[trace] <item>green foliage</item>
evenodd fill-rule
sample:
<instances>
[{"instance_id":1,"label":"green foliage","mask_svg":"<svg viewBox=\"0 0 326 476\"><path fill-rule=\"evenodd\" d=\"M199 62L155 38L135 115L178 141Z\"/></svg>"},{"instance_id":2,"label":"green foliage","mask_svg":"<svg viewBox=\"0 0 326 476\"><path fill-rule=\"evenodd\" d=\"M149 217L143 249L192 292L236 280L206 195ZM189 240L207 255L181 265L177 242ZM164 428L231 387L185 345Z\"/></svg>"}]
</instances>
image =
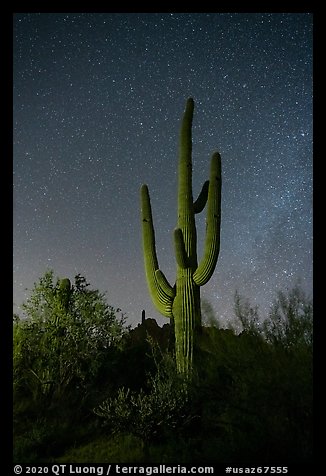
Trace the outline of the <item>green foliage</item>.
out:
<instances>
[{"instance_id":1,"label":"green foliage","mask_svg":"<svg viewBox=\"0 0 326 476\"><path fill-rule=\"evenodd\" d=\"M18 425L14 425L14 453L13 457L15 462L19 463L29 464L47 462L55 455L62 452L66 446L71 444L74 440L76 436L76 431L67 418L62 418L58 419L54 419L49 415L39 416L35 413L34 417L26 418L23 412L19 417L25 420L23 424ZM78 427L79 438L82 438L82 430Z\"/></svg>"},{"instance_id":2,"label":"green foliage","mask_svg":"<svg viewBox=\"0 0 326 476\"><path fill-rule=\"evenodd\" d=\"M129 434L125 435L119 434L111 437L103 436L84 444L77 448L72 448L65 452L65 454L55 459L54 462L62 464L69 463L112 463L113 460L115 463L132 464L143 462L143 445L141 439Z\"/></svg>"},{"instance_id":3,"label":"green foliage","mask_svg":"<svg viewBox=\"0 0 326 476\"><path fill-rule=\"evenodd\" d=\"M95 411L95 413L105 419L106 424L110 431L121 434L130 433L137 437L141 438L146 443L161 439L173 431L179 431L188 424L190 417L187 413L188 411L188 395L185 382L179 375L176 370L174 362L167 353L160 363L155 374L149 378L147 392L142 389L138 392L131 392L130 389L120 388L116 396L106 399Z\"/></svg>"},{"instance_id":4,"label":"green foliage","mask_svg":"<svg viewBox=\"0 0 326 476\"><path fill-rule=\"evenodd\" d=\"M177 269L175 286L171 286L162 272L159 268L155 244L155 236L149 192L147 185L143 185L141 189L141 206L142 228L144 258L146 275L149 291L154 304L160 313L174 320L176 360L178 371L188 377L191 377L194 345L197 330L201 328L200 287L207 283L213 274L218 257L220 245L221 193L221 159L219 153L214 153L211 160L210 179L204 183L202 190L197 200L193 201L192 182L192 125L194 105L193 98L188 98L181 125L180 138L178 185L178 204L177 227L174 231L174 240ZM203 257L198 265L197 259L197 244L195 215L203 210L207 203L206 237Z\"/></svg>"},{"instance_id":5,"label":"green foliage","mask_svg":"<svg viewBox=\"0 0 326 476\"><path fill-rule=\"evenodd\" d=\"M146 390L131 391L125 386L102 404L98 412L105 421L108 434L132 434L144 441L143 461L150 463L165 462L193 463L198 465L202 462L244 464L286 464L312 461L312 341L310 337L312 328L312 303L297 286L287 294L280 293L264 321L259 314L258 308L251 306L250 302L236 294L235 303L235 314L243 329L240 335L230 329L222 329L215 326L204 327L197 341L195 362L192 382L185 385L173 366L164 367L171 357L157 364L157 372L150 379ZM207 315L212 317L212 308L207 305ZM282 320L276 318L282 310Z\"/></svg>"},{"instance_id":6,"label":"green foliage","mask_svg":"<svg viewBox=\"0 0 326 476\"><path fill-rule=\"evenodd\" d=\"M206 327L214 327L219 328L222 326L221 325L216 315L212 305L207 299L203 298L201 298L201 307L202 325Z\"/></svg>"},{"instance_id":7,"label":"green foliage","mask_svg":"<svg viewBox=\"0 0 326 476\"><path fill-rule=\"evenodd\" d=\"M124 326L125 319L123 315L118 317L119 309L115 309L107 304L102 293L96 290L90 290L85 279L79 275L75 277L75 281L72 286L69 280L54 280L53 271L48 271L35 285L29 298L23 306L24 314L22 318L14 317L13 332L13 381L14 403L14 428L16 454L20 454L19 448L30 448L30 454L37 447L41 448L41 441L51 440L63 420L67 426L76 424L82 414L86 418L94 404L101 400L100 394L107 385L107 381L112 373L112 368L121 351L122 339L127 329ZM47 425L40 426L34 439L30 426L36 431L36 421L47 420Z\"/></svg>"},{"instance_id":8,"label":"green foliage","mask_svg":"<svg viewBox=\"0 0 326 476\"><path fill-rule=\"evenodd\" d=\"M264 319L259 314L258 306L252 307L247 299L240 296L238 292L235 293L235 314L242 326L243 331L264 336L266 341L278 347L287 348L301 346L312 349L313 339L313 307L311 299L309 299L298 284L286 293L279 291L271 307L268 317Z\"/></svg>"},{"instance_id":9,"label":"green foliage","mask_svg":"<svg viewBox=\"0 0 326 476\"><path fill-rule=\"evenodd\" d=\"M85 278L76 275L75 283L72 287L62 286L63 280L53 283L53 271L48 271L35 286L30 297L23 306L25 315L22 319L14 321L14 390L18 392L22 390L32 393L34 401L44 397L50 405L52 401L61 399L72 388L78 388L85 391L90 384L98 375L103 365L111 348L119 342L123 334L124 318L117 318L115 314L120 311L106 304L104 296L96 290L89 290Z\"/></svg>"},{"instance_id":10,"label":"green foliage","mask_svg":"<svg viewBox=\"0 0 326 476\"><path fill-rule=\"evenodd\" d=\"M312 350L313 338L313 308L312 301L308 299L302 289L297 285L286 294L280 291L278 294L278 298L273 305L269 317L264 323L264 333L267 340L275 345L282 346L287 348L301 346L305 346Z\"/></svg>"},{"instance_id":11,"label":"green foliage","mask_svg":"<svg viewBox=\"0 0 326 476\"><path fill-rule=\"evenodd\" d=\"M234 300L235 298L234 310L236 318L240 321L243 331L260 334L261 330L261 322L259 317L258 306L252 307L250 304L249 300L245 299L236 291Z\"/></svg>"},{"instance_id":12,"label":"green foliage","mask_svg":"<svg viewBox=\"0 0 326 476\"><path fill-rule=\"evenodd\" d=\"M95 310L99 299L104 300L98 292L90 292L84 278L76 277L74 284L64 286L47 274L37 286L27 304L28 314L24 319L15 318L14 325L14 460L18 463L95 462L198 464L207 463L278 465L312 463L312 303L298 286L286 293L279 293L267 317L261 318L258 309L237 294L235 301L235 314L242 328L240 333L216 326L212 306L207 305L204 311L211 326L203 326L196 343L192 382L177 371L174 356L145 335L151 321L139 329L124 330L113 309L105 305L97 308L112 312L112 322L106 328ZM89 335L90 344L83 341L83 334L88 330L79 322L80 332L75 329L75 322L84 315L88 326L95 325ZM152 326L160 344L165 331L157 326ZM67 384L56 385L62 375L68 375ZM68 361L67 373L59 366ZM63 298L57 291L63 288L67 291ZM87 358L76 344L78 338ZM67 336L75 335L76 339L65 342ZM83 364L72 361L85 358ZM52 385L53 394L45 386ZM60 360L61 351L66 360Z\"/></svg>"},{"instance_id":13,"label":"green foliage","mask_svg":"<svg viewBox=\"0 0 326 476\"><path fill-rule=\"evenodd\" d=\"M205 354L200 365L198 396L206 396L205 410L202 415L202 423L221 453L216 453L216 458L242 462L264 461L272 463L273 459L285 462L307 461L312 458L312 332L313 318L311 301L298 286L286 293L280 292L265 320L259 314L258 309L237 294L235 300L235 312L244 330L238 336L231 330L209 331L209 337L205 339Z\"/></svg>"}]
</instances>

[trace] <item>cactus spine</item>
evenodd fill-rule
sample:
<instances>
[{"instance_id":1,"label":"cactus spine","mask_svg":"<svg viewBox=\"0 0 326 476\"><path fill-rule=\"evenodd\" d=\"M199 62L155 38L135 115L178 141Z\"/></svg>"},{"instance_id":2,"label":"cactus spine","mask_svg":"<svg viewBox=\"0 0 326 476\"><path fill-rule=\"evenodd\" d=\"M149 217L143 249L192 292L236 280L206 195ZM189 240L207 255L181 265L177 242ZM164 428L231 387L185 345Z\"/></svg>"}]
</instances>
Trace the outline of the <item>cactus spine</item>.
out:
<instances>
[{"instance_id":1,"label":"cactus spine","mask_svg":"<svg viewBox=\"0 0 326 476\"><path fill-rule=\"evenodd\" d=\"M158 311L165 316L173 319L175 330L175 338L176 360L178 371L189 377L191 373L193 359L194 339L196 332L201 326L200 295L200 287L207 283L213 274L218 257L220 245L221 189L221 161L219 153L214 153L211 160L210 177L204 184L197 200L193 202L192 185L192 124L194 105L193 98L188 98L181 126L180 139L178 182L178 215L177 226L174 232L174 243L177 266L175 286L171 286L158 265L155 243L155 237L149 193L147 185L143 185L141 189L141 202L143 245L146 277L152 300ZM197 257L197 242L195 220L195 214L200 213L207 205L206 233L204 253L201 261L198 266Z\"/></svg>"}]
</instances>

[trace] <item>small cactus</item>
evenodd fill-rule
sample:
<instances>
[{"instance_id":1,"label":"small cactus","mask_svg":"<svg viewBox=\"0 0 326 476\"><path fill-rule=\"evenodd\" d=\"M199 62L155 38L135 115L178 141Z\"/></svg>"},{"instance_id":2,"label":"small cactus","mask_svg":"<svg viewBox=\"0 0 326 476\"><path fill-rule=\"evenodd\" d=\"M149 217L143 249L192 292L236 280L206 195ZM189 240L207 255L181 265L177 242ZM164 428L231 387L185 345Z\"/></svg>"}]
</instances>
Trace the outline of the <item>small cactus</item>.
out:
<instances>
[{"instance_id":1,"label":"small cactus","mask_svg":"<svg viewBox=\"0 0 326 476\"><path fill-rule=\"evenodd\" d=\"M72 291L71 284L70 280L68 278L64 278L59 280L59 286L58 293L60 298L60 302L63 309L66 311L68 310L71 294Z\"/></svg>"}]
</instances>

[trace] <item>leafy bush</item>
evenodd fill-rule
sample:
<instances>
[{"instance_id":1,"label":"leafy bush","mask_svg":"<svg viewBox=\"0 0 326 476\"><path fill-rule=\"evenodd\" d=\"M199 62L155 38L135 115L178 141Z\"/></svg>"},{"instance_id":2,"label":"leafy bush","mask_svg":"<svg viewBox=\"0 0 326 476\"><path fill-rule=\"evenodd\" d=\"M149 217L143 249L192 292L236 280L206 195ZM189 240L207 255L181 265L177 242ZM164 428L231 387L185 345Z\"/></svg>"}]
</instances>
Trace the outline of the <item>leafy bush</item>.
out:
<instances>
[{"instance_id":1,"label":"leafy bush","mask_svg":"<svg viewBox=\"0 0 326 476\"><path fill-rule=\"evenodd\" d=\"M115 371L115 364L122 350L122 339L126 332L124 315L118 316L120 311L107 304L102 293L96 290L89 290L87 281L81 275L76 276L74 284L70 286L68 280L54 280L53 271L47 271L35 286L23 308L24 314L22 318L15 316L13 328L13 379L14 401L14 430L16 454L23 451L35 452L38 446L40 453L44 441L48 447L52 441L52 450L60 445L55 435L73 434L72 428L76 427L82 432L81 418L84 426L92 427L92 422L89 418L93 406L102 400L101 393L107 386L107 382ZM43 427L38 427L36 422L42 420L46 422ZM62 432L62 421L66 426Z\"/></svg>"},{"instance_id":2,"label":"leafy bush","mask_svg":"<svg viewBox=\"0 0 326 476\"><path fill-rule=\"evenodd\" d=\"M258 308L237 294L235 304L235 314L242 329L240 333L232 329L223 329L213 316L212 306L206 305L206 325L198 335L194 359L195 365L192 382L186 385L176 371L173 353L163 353L146 336L145 327L136 333L125 329L123 319L115 317L119 311L107 306L102 295L96 291L88 291L85 279L77 275L72 287L61 281L53 282L53 274L47 273L34 290L25 308L25 319L15 319L14 326L14 420L15 459L18 463L57 462L117 462L198 464L205 463L286 465L312 461L312 304L299 287L278 295L265 320L260 316ZM163 334L156 325L155 330L159 342Z\"/></svg>"},{"instance_id":3,"label":"leafy bush","mask_svg":"<svg viewBox=\"0 0 326 476\"><path fill-rule=\"evenodd\" d=\"M286 294L280 291L278 294L278 298L273 304L268 318L264 322L264 327L263 331L267 341L275 345L282 346L286 348L302 346L312 350L313 338L313 308L312 301L308 299L302 289L297 285Z\"/></svg>"},{"instance_id":4,"label":"leafy bush","mask_svg":"<svg viewBox=\"0 0 326 476\"><path fill-rule=\"evenodd\" d=\"M256 307L252 307L248 301L236 295L236 303L235 312L244 330L238 335L234 331L204 327L201 339L200 354L197 360L198 368L193 404L201 409L199 422L205 437L199 444L206 461L253 463L258 461L272 464L278 461L285 463L312 460L312 321L313 317L311 300L297 286L286 294L279 293L267 317L263 320Z\"/></svg>"},{"instance_id":5,"label":"leafy bush","mask_svg":"<svg viewBox=\"0 0 326 476\"><path fill-rule=\"evenodd\" d=\"M174 362L168 354L162 360L158 366L156 374L149 378L147 393L142 389L138 392L133 392L125 388L120 388L116 396L107 398L94 412L104 419L109 429L114 433L130 433L140 438L145 442L161 439L172 431L178 431L187 425L192 417L189 413L189 406L188 393L186 385L182 378L177 374Z\"/></svg>"},{"instance_id":6,"label":"leafy bush","mask_svg":"<svg viewBox=\"0 0 326 476\"><path fill-rule=\"evenodd\" d=\"M89 388L101 371L107 360L111 350L119 343L124 332L124 317L119 318L115 316L120 310L107 305L102 294L95 290L89 290L85 278L78 275L69 293L67 306L63 306L60 291L60 280L53 284L53 271L48 271L33 290L31 296L23 306L25 317L14 322L14 390L16 395L22 390L32 396L33 400L46 399L48 405L53 401L59 401L77 388L79 392L79 399L85 396Z\"/></svg>"}]
</instances>

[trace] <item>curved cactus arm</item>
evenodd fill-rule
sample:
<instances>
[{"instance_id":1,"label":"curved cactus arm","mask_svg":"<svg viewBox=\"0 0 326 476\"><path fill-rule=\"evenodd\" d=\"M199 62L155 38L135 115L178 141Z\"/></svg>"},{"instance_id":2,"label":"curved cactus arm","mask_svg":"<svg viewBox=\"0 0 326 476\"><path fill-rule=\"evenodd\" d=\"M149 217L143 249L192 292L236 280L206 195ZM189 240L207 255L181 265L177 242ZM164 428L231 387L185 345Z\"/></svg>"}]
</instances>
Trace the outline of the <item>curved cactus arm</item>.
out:
<instances>
[{"instance_id":1,"label":"curved cactus arm","mask_svg":"<svg viewBox=\"0 0 326 476\"><path fill-rule=\"evenodd\" d=\"M208 195L208 199L206 233L204 255L199 265L193 275L193 280L198 286L202 286L208 282L214 271L219 253L220 245L220 231L221 209L221 161L220 154L216 152L212 155Z\"/></svg>"},{"instance_id":2,"label":"curved cactus arm","mask_svg":"<svg viewBox=\"0 0 326 476\"><path fill-rule=\"evenodd\" d=\"M159 270L155 242L155 234L153 224L151 207L149 193L147 185L143 185L141 188L141 204L142 226L143 245L146 277L151 297L154 304L158 311L167 317L172 317L172 309L173 299L171 296L171 292L167 293L166 291L169 285L165 277L166 285L162 286L162 282L161 275L158 280L156 271Z\"/></svg>"},{"instance_id":3,"label":"curved cactus arm","mask_svg":"<svg viewBox=\"0 0 326 476\"><path fill-rule=\"evenodd\" d=\"M167 294L166 289L161 284L164 279L169 286L164 275L160 270L155 270L155 280L151 289L151 283L147 283L150 289L150 292L153 303L159 312L166 317L171 318L173 317L172 312L172 307L174 298ZM173 290L171 287L171 294Z\"/></svg>"},{"instance_id":4,"label":"curved cactus arm","mask_svg":"<svg viewBox=\"0 0 326 476\"><path fill-rule=\"evenodd\" d=\"M175 288L170 285L168 281L163 272L159 269L158 268L155 272L156 278L160 288L161 288L165 295L166 295L173 299L176 295Z\"/></svg>"},{"instance_id":5,"label":"curved cactus arm","mask_svg":"<svg viewBox=\"0 0 326 476\"><path fill-rule=\"evenodd\" d=\"M182 230L180 228L176 228L174 231L174 235L175 253L177 263L180 268L186 269L188 266L188 261L187 253L186 253Z\"/></svg>"},{"instance_id":6,"label":"curved cactus arm","mask_svg":"<svg viewBox=\"0 0 326 476\"><path fill-rule=\"evenodd\" d=\"M202 189L197 199L194 203L194 213L197 214L201 212L204 208L207 202L209 185L209 181L207 179L203 185Z\"/></svg>"}]
</instances>

